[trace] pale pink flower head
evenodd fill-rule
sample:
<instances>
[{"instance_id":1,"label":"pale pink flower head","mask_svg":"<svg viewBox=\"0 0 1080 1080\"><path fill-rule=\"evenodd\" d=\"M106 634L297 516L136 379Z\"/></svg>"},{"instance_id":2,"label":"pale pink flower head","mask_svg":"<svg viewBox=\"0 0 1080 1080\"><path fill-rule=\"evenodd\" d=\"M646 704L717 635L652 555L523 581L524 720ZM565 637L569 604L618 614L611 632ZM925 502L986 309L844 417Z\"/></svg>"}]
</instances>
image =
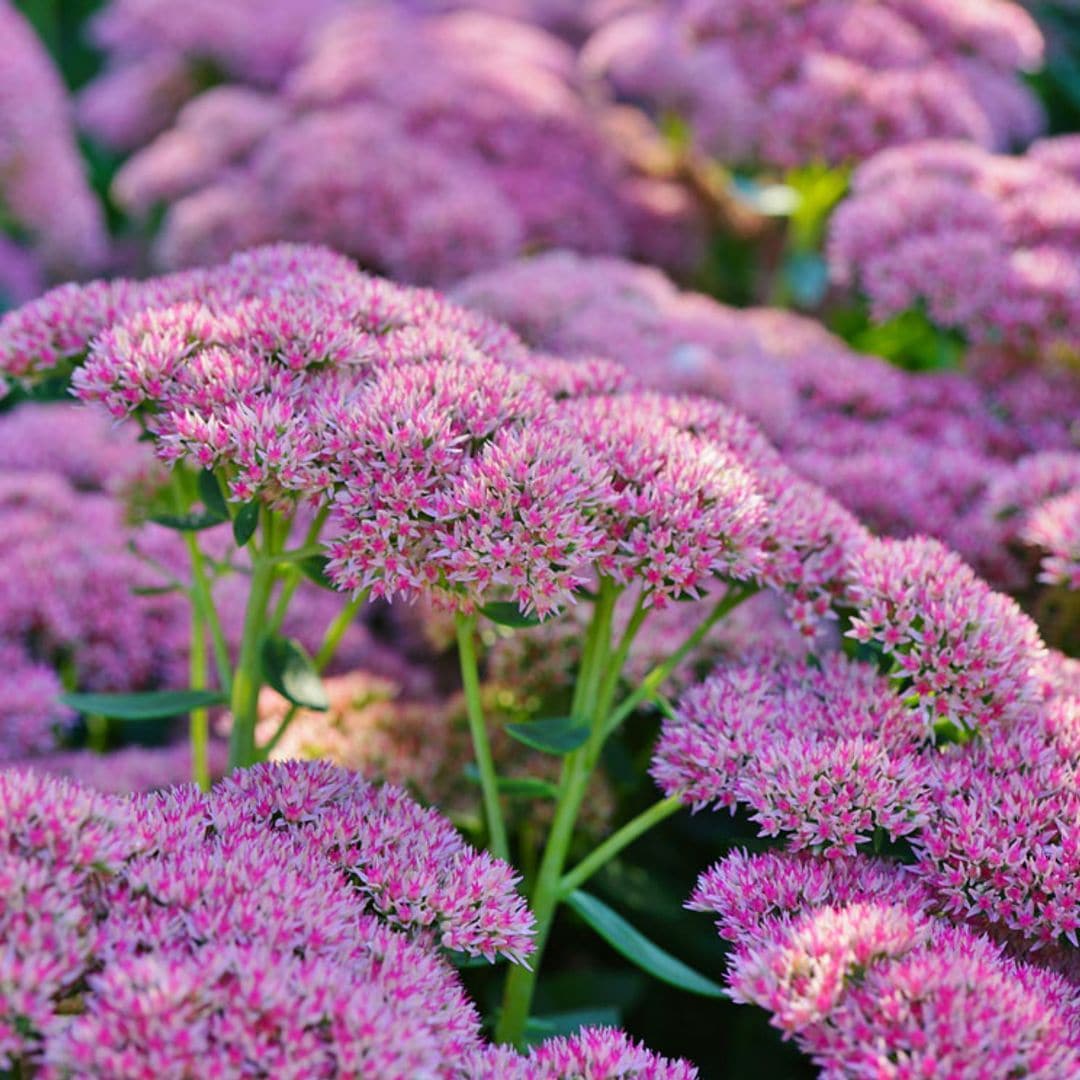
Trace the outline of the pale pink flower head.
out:
<instances>
[{"instance_id":1,"label":"pale pink flower head","mask_svg":"<svg viewBox=\"0 0 1080 1080\"><path fill-rule=\"evenodd\" d=\"M854 557L852 595L856 610L849 636L862 643L875 643L893 663L892 676L901 683L901 691L913 698L927 723L950 722L966 730L979 730L1022 718L1038 697L1035 670L1045 651L1036 627L1012 599L992 590L958 557L935 540L916 538L907 541L873 540Z\"/></svg>"},{"instance_id":2,"label":"pale pink flower head","mask_svg":"<svg viewBox=\"0 0 1080 1080\"><path fill-rule=\"evenodd\" d=\"M880 902L858 902L843 906L825 906L808 911L791 922L777 922L763 940L746 943L735 953L728 975L731 997L738 1002L756 1004L770 1012L772 1025L791 1035L808 1031L825 1022L842 1001L852 980L877 964L904 956L928 942L932 927L928 919L903 907Z\"/></svg>"},{"instance_id":3,"label":"pale pink flower head","mask_svg":"<svg viewBox=\"0 0 1080 1080\"><path fill-rule=\"evenodd\" d=\"M1021 536L1026 542L1044 551L1040 580L1051 585L1060 585L1073 590L1080 590L1080 485L1070 493L1048 501L1031 514Z\"/></svg>"},{"instance_id":4,"label":"pale pink flower head","mask_svg":"<svg viewBox=\"0 0 1080 1080\"><path fill-rule=\"evenodd\" d=\"M789 662L750 662L722 669L685 695L674 717L665 721L651 771L662 790L697 809L709 804L732 809L745 802L766 836L785 834L794 849L808 848L835 857L871 840L878 829L895 839L914 832L928 820L930 809L927 767L914 753L924 736L921 726L875 669L835 655L819 667Z\"/></svg>"}]
</instances>

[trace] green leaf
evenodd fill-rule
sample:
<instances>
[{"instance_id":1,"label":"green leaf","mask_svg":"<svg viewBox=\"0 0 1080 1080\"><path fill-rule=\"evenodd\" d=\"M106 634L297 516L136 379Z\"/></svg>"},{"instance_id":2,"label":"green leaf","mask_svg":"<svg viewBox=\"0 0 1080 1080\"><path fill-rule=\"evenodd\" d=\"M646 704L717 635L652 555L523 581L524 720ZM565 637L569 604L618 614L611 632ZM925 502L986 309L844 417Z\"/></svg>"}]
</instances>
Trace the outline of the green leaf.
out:
<instances>
[{"instance_id":1,"label":"green leaf","mask_svg":"<svg viewBox=\"0 0 1080 1080\"><path fill-rule=\"evenodd\" d=\"M454 967L460 970L482 968L494 967L495 961L490 961L483 956L473 955L462 951L450 950L444 950L444 955Z\"/></svg>"},{"instance_id":2,"label":"green leaf","mask_svg":"<svg viewBox=\"0 0 1080 1080\"><path fill-rule=\"evenodd\" d=\"M212 470L203 470L198 474L197 488L199 496L205 507L207 512L218 516L221 521L229 520L229 511L218 479Z\"/></svg>"},{"instance_id":3,"label":"green leaf","mask_svg":"<svg viewBox=\"0 0 1080 1080\"><path fill-rule=\"evenodd\" d=\"M539 625L541 621L539 618L522 613L518 605L513 602L500 601L487 604L480 609L481 613L496 624L513 628L525 628Z\"/></svg>"},{"instance_id":4,"label":"green leaf","mask_svg":"<svg viewBox=\"0 0 1080 1080\"><path fill-rule=\"evenodd\" d=\"M336 587L327 574L326 569L329 560L325 556L311 555L301 559L297 560L295 564L298 570L311 581L323 588L336 591Z\"/></svg>"},{"instance_id":5,"label":"green leaf","mask_svg":"<svg viewBox=\"0 0 1080 1080\"><path fill-rule=\"evenodd\" d=\"M613 1006L599 1006L589 1008L529 1017L524 1032L524 1041L529 1044L543 1041L551 1037L573 1035L583 1027L602 1026L621 1026L622 1022L621 1010Z\"/></svg>"},{"instance_id":6,"label":"green leaf","mask_svg":"<svg viewBox=\"0 0 1080 1080\"><path fill-rule=\"evenodd\" d=\"M237 545L241 547L245 546L254 534L258 525L260 505L257 499L240 506L233 521L233 534Z\"/></svg>"},{"instance_id":7,"label":"green leaf","mask_svg":"<svg viewBox=\"0 0 1080 1080\"><path fill-rule=\"evenodd\" d=\"M262 648L262 661L264 678L271 687L293 704L317 711L327 711L330 701L319 674L306 651L297 641L271 634L264 640Z\"/></svg>"},{"instance_id":8,"label":"green leaf","mask_svg":"<svg viewBox=\"0 0 1080 1080\"><path fill-rule=\"evenodd\" d=\"M227 697L219 691L209 690L170 690L132 693L69 693L61 695L60 702L85 715L98 715L120 720L140 720L170 718L198 709L227 703Z\"/></svg>"},{"instance_id":9,"label":"green leaf","mask_svg":"<svg viewBox=\"0 0 1080 1080\"><path fill-rule=\"evenodd\" d=\"M577 749L589 739L589 727L572 717L560 717L521 723L509 723L505 725L506 732L516 740L534 749L557 755L564 755Z\"/></svg>"},{"instance_id":10,"label":"green leaf","mask_svg":"<svg viewBox=\"0 0 1080 1080\"><path fill-rule=\"evenodd\" d=\"M499 792L510 797L525 798L536 798L555 799L558 794L558 789L554 784L538 778L528 777L497 777L497 787ZM480 784L480 778L479 771L474 763L470 763L465 766L464 774L472 783Z\"/></svg>"},{"instance_id":11,"label":"green leaf","mask_svg":"<svg viewBox=\"0 0 1080 1080\"><path fill-rule=\"evenodd\" d=\"M205 512L192 512L180 515L168 514L152 515L149 520L164 527L183 532L201 531L222 524L224 519L212 513L204 511Z\"/></svg>"},{"instance_id":12,"label":"green leaf","mask_svg":"<svg viewBox=\"0 0 1080 1080\"><path fill-rule=\"evenodd\" d=\"M568 906L603 939L624 957L657 979L684 990L704 996L718 998L725 995L722 987L694 970L656 945L608 906L596 898L580 890L575 890L565 899Z\"/></svg>"},{"instance_id":13,"label":"green leaf","mask_svg":"<svg viewBox=\"0 0 1080 1080\"><path fill-rule=\"evenodd\" d=\"M153 597L165 595L181 591L181 586L177 584L170 584L159 586L134 586L130 588L131 595L142 597Z\"/></svg>"}]
</instances>

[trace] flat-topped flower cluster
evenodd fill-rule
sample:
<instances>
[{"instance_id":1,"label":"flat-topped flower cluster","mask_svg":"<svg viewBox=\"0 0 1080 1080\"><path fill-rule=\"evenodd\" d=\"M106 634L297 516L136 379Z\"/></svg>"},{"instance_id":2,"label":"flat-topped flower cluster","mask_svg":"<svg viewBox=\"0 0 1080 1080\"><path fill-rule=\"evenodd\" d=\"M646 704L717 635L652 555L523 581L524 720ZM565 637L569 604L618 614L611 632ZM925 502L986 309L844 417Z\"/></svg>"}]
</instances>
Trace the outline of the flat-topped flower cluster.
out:
<instances>
[{"instance_id":1,"label":"flat-topped flower cluster","mask_svg":"<svg viewBox=\"0 0 1080 1080\"><path fill-rule=\"evenodd\" d=\"M484 1046L475 1010L439 947L520 961L529 953L532 923L508 866L465 845L447 822L390 787L375 788L334 765L267 765L233 775L207 796L185 785L151 796L120 800L20 769L0 773L4 834L0 857L5 903L0 919L5 945L0 992L0 1065L22 1063L49 1077L219 1074L264 1076L495 1077L501 1060L519 1076L556 1079L583 1069L610 1068L609 1077L691 1077L691 1067L656 1057L613 1030L597 1029L539 1047L528 1056Z\"/></svg>"},{"instance_id":2,"label":"flat-topped flower cluster","mask_svg":"<svg viewBox=\"0 0 1080 1080\"><path fill-rule=\"evenodd\" d=\"M390 598L426 595L464 611L503 597L544 616L563 607L599 573L642 589L647 607L705 594L717 580L763 582L788 594L794 617L808 632L845 588L845 566L865 538L858 524L822 493L795 478L755 428L719 403L618 391L607 364L585 366L567 383L565 362L529 352L509 329L430 294L365 276L345 260L322 250L281 246L255 250L214 269L176 274L142 284L124 281L58 289L0 321L0 349L7 374L27 378L71 366L77 396L142 424L165 462L218 471L231 501L261 500L290 514L301 504L321 505L331 511L330 575L342 589Z\"/></svg>"},{"instance_id":3,"label":"flat-topped flower cluster","mask_svg":"<svg viewBox=\"0 0 1080 1080\"><path fill-rule=\"evenodd\" d=\"M296 18L296 5L275 3L265 17L257 5L241 4L233 12L237 33L220 34L208 11L187 12L183 25L164 8L141 21L123 4L112 5L98 23L115 38L133 37L140 53L177 52L173 75L167 60L150 71L150 78L185 81L194 56L220 60L229 80L190 98L167 129L149 142L133 137L153 118L124 115L145 110L126 90L117 99L111 81L138 79L144 59L122 65L85 99L97 127L139 147L116 177L114 196L131 215L144 216L157 206L168 207L154 248L159 265L171 268L209 263L257 243L288 241L332 244L369 268L415 284L447 283L535 248L564 245L590 251L651 253L697 246L684 227L693 203L677 186L631 173L604 128L603 113L582 92L573 48L538 27L484 11L427 11L424 4L369 3L358 9L330 0L304 14L304 25L288 33L284 22ZM250 42L281 29L281 49L244 53ZM251 69L258 61L271 68L259 79Z\"/></svg>"}]
</instances>

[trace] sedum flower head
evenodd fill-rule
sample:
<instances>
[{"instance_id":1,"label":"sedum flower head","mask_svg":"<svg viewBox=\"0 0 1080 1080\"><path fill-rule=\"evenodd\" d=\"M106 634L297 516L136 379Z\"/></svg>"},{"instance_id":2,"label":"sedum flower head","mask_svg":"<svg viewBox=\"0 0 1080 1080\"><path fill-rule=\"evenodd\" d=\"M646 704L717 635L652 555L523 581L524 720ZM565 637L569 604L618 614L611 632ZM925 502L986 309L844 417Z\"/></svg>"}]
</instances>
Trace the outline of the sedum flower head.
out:
<instances>
[{"instance_id":1,"label":"sedum flower head","mask_svg":"<svg viewBox=\"0 0 1080 1080\"><path fill-rule=\"evenodd\" d=\"M806 848L832 855L854 852L880 829L894 838L911 834L928 820L930 811L927 767L914 753L924 736L920 725L875 670L834 655L820 669L799 663L751 663L724 668L685 695L674 717L665 721L650 771L666 795L676 795L696 809L711 803L733 809L741 802L749 806L764 836L786 835L794 849Z\"/></svg>"},{"instance_id":2,"label":"sedum flower head","mask_svg":"<svg viewBox=\"0 0 1080 1080\"><path fill-rule=\"evenodd\" d=\"M964 729L979 730L1022 717L1038 696L1033 673L1045 650L1034 624L1012 600L983 583L961 559L934 540L917 538L906 541L877 540L867 545L854 559L852 594L857 612L848 635L860 642L875 642L894 662L894 677L903 682L928 722L949 721Z\"/></svg>"}]
</instances>

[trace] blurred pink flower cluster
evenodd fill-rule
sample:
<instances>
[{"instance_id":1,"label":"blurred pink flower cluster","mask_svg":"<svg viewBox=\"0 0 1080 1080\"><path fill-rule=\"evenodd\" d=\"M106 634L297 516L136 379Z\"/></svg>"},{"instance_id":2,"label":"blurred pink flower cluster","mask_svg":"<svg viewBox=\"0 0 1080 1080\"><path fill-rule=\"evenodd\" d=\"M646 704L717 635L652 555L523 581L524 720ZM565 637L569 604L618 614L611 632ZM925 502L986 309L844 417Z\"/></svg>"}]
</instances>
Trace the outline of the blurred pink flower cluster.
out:
<instances>
[{"instance_id":1,"label":"blurred pink flower cluster","mask_svg":"<svg viewBox=\"0 0 1080 1080\"><path fill-rule=\"evenodd\" d=\"M831 273L838 283L856 288L869 299L873 317L880 321L921 305L935 324L960 331L977 350L1023 361L1075 362L1080 346L1077 328L1080 310L1080 137L1067 136L1035 143L1023 157L995 155L961 143L928 142L885 152L855 171L851 195L832 216L828 249Z\"/></svg>"},{"instance_id":2,"label":"blurred pink flower cluster","mask_svg":"<svg viewBox=\"0 0 1080 1080\"><path fill-rule=\"evenodd\" d=\"M0 519L5 539L5 572L0 583L0 651L11 680L0 706L0 761L48 753L74 716L56 700L64 689L126 691L187 686L190 617L184 596L169 586L187 576L186 549L175 534L157 524L132 524L128 500L137 501L143 487L151 491L162 480L149 449L136 443L132 428L110 426L105 418L78 406L25 404L0 416ZM185 777L184 758L178 751L146 749L114 761L90 753L50 757L51 767L66 773L85 768L93 786L122 791L158 786ZM309 585L300 587L284 626L310 649L315 649L341 605L333 595ZM234 653L241 636L246 585L242 572L219 577L212 586L226 639ZM346 631L337 664L380 663L384 654L360 625ZM223 557L230 545L217 531L210 546Z\"/></svg>"},{"instance_id":3,"label":"blurred pink flower cluster","mask_svg":"<svg viewBox=\"0 0 1080 1080\"><path fill-rule=\"evenodd\" d=\"M44 1076L228 1075L418 1077L514 1076L550 1080L577 1075L687 1079L695 1074L687 1064L660 1059L612 1029L587 1029L571 1040L554 1040L524 1055L483 1044L477 1012L438 946L521 959L529 951L532 923L508 866L465 845L438 813L423 810L394 788L376 789L333 765L264 765L232 776L207 796L187 786L129 800L106 796L27 770L0 771L1 845L0 1065L35 1067Z\"/></svg>"},{"instance_id":4,"label":"blurred pink flower cluster","mask_svg":"<svg viewBox=\"0 0 1080 1080\"><path fill-rule=\"evenodd\" d=\"M0 39L4 44L4 61L0 68L0 204L11 224L25 234L29 244L19 246L0 233L0 296L10 301L25 301L40 291L44 277L83 272L101 267L106 254L106 234L101 208L88 183L76 141L67 91L45 48L11 0L0 3Z\"/></svg>"},{"instance_id":5,"label":"blurred pink flower cluster","mask_svg":"<svg viewBox=\"0 0 1080 1080\"><path fill-rule=\"evenodd\" d=\"M1013 588L1031 577L998 513L995 486L1043 455L1070 457L1080 393L1072 374L1045 369L1006 371L984 359L969 371L909 374L876 357L857 354L810 319L774 309L733 309L702 295L680 291L657 270L614 259L554 251L468 278L453 293L458 300L507 322L531 345L589 366L605 355L622 365L631 384L717 397L758 422L794 471L821 485L873 530L894 536L932 535L951 545L994 581ZM788 495L792 514L807 505L805 496Z\"/></svg>"},{"instance_id":6,"label":"blurred pink flower cluster","mask_svg":"<svg viewBox=\"0 0 1080 1080\"><path fill-rule=\"evenodd\" d=\"M585 69L607 81L618 95L646 105L657 118L679 117L700 149L727 162L753 162L787 168L823 161L833 164L862 160L885 148L928 138L961 138L995 150L1030 140L1042 128L1041 106L1019 76L1040 66L1044 44L1036 23L1017 3L1000 0L672 0L609 21L586 45L582 60Z\"/></svg>"},{"instance_id":7,"label":"blurred pink flower cluster","mask_svg":"<svg viewBox=\"0 0 1080 1080\"><path fill-rule=\"evenodd\" d=\"M171 126L127 161L114 183L117 200L131 213L144 214L158 204L169 207L155 248L159 264L170 267L211 263L247 246L278 240L332 244L370 268L415 283L444 283L511 258L523 250L562 245L589 251L625 251L673 246L664 239L690 211L689 198L663 182L631 177L605 134L602 118L581 93L572 48L536 26L476 10L430 12L423 5L368 3L358 8L327 0L320 11L303 10L304 31L282 35L294 62L284 64L259 50L275 77L238 79L206 90L187 103ZM206 56L231 47L210 12L198 8L184 12L183 30L207 38ZM241 3L229 9L248 28L237 40L264 40L262 6ZM157 40L181 34L171 7L151 3ZM135 5L116 4L102 15L102 26L117 21ZM125 88L116 107L130 109L131 95ZM274 4L270 24L279 8L299 13L295 4ZM189 43L177 52L204 54Z\"/></svg>"}]
</instances>

